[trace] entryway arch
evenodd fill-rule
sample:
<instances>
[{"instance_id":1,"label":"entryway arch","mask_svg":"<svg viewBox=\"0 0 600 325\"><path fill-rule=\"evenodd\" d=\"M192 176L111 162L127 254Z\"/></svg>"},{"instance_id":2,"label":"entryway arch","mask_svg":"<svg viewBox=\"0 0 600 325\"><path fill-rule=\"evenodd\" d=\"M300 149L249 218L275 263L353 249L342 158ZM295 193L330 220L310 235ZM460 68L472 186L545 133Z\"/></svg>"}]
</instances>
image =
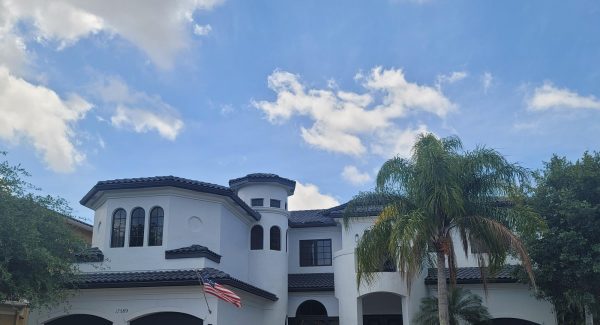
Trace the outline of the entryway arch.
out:
<instances>
[{"instance_id":1,"label":"entryway arch","mask_svg":"<svg viewBox=\"0 0 600 325\"><path fill-rule=\"evenodd\" d=\"M359 303L361 303L362 311L363 325L403 325L402 304L402 296L391 292L373 292L359 297Z\"/></svg>"},{"instance_id":2,"label":"entryway arch","mask_svg":"<svg viewBox=\"0 0 600 325\"><path fill-rule=\"evenodd\" d=\"M167 324L190 325L203 325L203 320L194 316L188 314L177 312L159 312L142 316L133 320L128 323L131 325L162 325Z\"/></svg>"},{"instance_id":3,"label":"entryway arch","mask_svg":"<svg viewBox=\"0 0 600 325\"><path fill-rule=\"evenodd\" d=\"M101 317L96 316L87 314L73 314L71 315L67 315L59 317L45 323L45 325L79 325L83 324L88 325L110 325L114 324L110 321Z\"/></svg>"},{"instance_id":4,"label":"entryway arch","mask_svg":"<svg viewBox=\"0 0 600 325\"><path fill-rule=\"evenodd\" d=\"M320 302L316 300L309 299L301 303L298 307L296 311L296 317L292 318L289 318L289 325L339 325L339 317L329 317L327 311L326 307Z\"/></svg>"}]
</instances>

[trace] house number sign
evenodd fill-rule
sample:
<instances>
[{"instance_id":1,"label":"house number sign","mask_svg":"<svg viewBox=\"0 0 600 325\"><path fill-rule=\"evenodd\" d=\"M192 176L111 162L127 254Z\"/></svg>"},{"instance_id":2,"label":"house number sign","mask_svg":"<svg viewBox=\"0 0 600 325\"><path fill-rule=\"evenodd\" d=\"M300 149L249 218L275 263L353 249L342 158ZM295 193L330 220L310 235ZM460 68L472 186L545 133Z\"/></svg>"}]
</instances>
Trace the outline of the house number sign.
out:
<instances>
[{"instance_id":1,"label":"house number sign","mask_svg":"<svg viewBox=\"0 0 600 325\"><path fill-rule=\"evenodd\" d=\"M128 309L126 308L117 308L115 312L117 314L121 314L128 313Z\"/></svg>"}]
</instances>

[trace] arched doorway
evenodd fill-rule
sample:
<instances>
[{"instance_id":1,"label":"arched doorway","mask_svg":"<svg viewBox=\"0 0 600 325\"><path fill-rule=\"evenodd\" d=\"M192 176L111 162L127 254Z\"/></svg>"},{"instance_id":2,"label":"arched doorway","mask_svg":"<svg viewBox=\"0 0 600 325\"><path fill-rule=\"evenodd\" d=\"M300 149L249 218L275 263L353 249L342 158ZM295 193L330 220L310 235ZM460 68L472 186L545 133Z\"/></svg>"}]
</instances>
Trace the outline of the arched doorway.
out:
<instances>
[{"instance_id":1,"label":"arched doorway","mask_svg":"<svg viewBox=\"0 0 600 325\"><path fill-rule=\"evenodd\" d=\"M315 300L307 300L300 304L296 311L296 317L292 318L289 318L289 325L339 325L339 317L329 317L327 313L326 307L321 303Z\"/></svg>"},{"instance_id":2,"label":"arched doorway","mask_svg":"<svg viewBox=\"0 0 600 325\"><path fill-rule=\"evenodd\" d=\"M130 325L162 325L167 324L190 325L203 325L203 320L194 316L188 314L175 312L160 312L158 313L150 314L130 321Z\"/></svg>"},{"instance_id":3,"label":"arched doorway","mask_svg":"<svg viewBox=\"0 0 600 325\"><path fill-rule=\"evenodd\" d=\"M53 320L45 323L45 325L78 325L82 324L89 325L112 325L112 322L103 318L96 316L84 314L74 314L72 315L67 315Z\"/></svg>"},{"instance_id":4,"label":"arched doorway","mask_svg":"<svg viewBox=\"0 0 600 325\"><path fill-rule=\"evenodd\" d=\"M491 320L490 324L495 325L539 325L537 323L525 320L512 318L498 318Z\"/></svg>"},{"instance_id":5,"label":"arched doorway","mask_svg":"<svg viewBox=\"0 0 600 325\"><path fill-rule=\"evenodd\" d=\"M393 293L383 292L376 292L365 295L360 298L362 303L363 323L365 325L403 325L402 308L402 297Z\"/></svg>"}]
</instances>

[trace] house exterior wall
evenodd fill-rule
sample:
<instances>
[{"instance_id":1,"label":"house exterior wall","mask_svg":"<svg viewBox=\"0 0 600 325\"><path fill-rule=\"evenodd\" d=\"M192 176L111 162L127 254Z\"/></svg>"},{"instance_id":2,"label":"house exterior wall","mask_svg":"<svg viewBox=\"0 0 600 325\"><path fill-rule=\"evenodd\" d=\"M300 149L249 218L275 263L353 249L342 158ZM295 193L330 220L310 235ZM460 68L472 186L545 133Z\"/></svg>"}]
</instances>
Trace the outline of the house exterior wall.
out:
<instances>
[{"instance_id":1,"label":"house exterior wall","mask_svg":"<svg viewBox=\"0 0 600 325\"><path fill-rule=\"evenodd\" d=\"M339 316L340 325L362 325L363 315L382 314L402 314L404 324L411 324L423 297L435 294L435 286L425 286L426 271L414 278L409 291L406 279L397 272L381 272L372 283L356 285L355 250L357 241L376 219L369 217L355 219L346 228L338 218L336 226L318 227L288 228L290 214L285 207L290 189L280 184L250 183L237 188L237 195L250 206L252 198L263 198L265 206L252 208L262 216L258 221L230 199L222 196L169 187L128 190L115 190L102 194L94 204L94 231L91 244L104 252L105 262L78 264L83 272L183 270L211 267L227 273L233 277L274 294L278 297L278 301L270 301L244 291L233 289L241 296L243 307L239 309L208 294L209 313L201 286L95 289L80 290L64 304L50 311L34 311L28 324L40 324L65 314L65 306L70 314L83 313L105 318L116 324L126 324L133 319L155 312L183 312L203 319L205 324L283 324L287 317L295 317L298 306L306 300L316 300L324 305L330 318ZM527 287L519 284L490 284L486 304L494 317L515 317L547 325L557 324L550 303L535 299ZM300 240L332 239L332 266L300 267ZM288 273L334 273L334 291L288 292ZM220 262L202 258L165 259L165 251L189 246L194 244L203 245L221 256ZM129 226L131 212L136 206L145 209L144 247L129 247ZM164 211L163 246L148 247L148 238L150 210L159 205ZM125 247L111 248L110 242L113 211L119 208L125 209L127 216ZM263 250L250 250L250 229L255 225L263 226ZM270 229L273 225L280 228L281 250L270 250ZM476 266L476 259L469 253L468 257L457 253L459 267ZM484 293L480 285L467 285L470 290L484 297ZM281 208L271 208L268 203L272 199L281 200ZM458 237L453 235L456 247L460 248Z\"/></svg>"}]
</instances>

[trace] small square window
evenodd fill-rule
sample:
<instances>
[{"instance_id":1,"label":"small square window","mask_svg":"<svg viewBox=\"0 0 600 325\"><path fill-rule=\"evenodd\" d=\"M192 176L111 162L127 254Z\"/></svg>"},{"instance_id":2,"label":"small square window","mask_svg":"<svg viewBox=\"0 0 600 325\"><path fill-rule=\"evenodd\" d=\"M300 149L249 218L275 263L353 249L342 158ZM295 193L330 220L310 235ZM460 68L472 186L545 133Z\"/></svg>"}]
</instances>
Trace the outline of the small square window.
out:
<instances>
[{"instance_id":1,"label":"small square window","mask_svg":"<svg viewBox=\"0 0 600 325\"><path fill-rule=\"evenodd\" d=\"M260 207L264 206L264 199L262 198L255 198L251 199L251 206L256 207Z\"/></svg>"},{"instance_id":2,"label":"small square window","mask_svg":"<svg viewBox=\"0 0 600 325\"><path fill-rule=\"evenodd\" d=\"M270 199L270 207L275 208L281 208L281 201L279 200L274 199Z\"/></svg>"},{"instance_id":3,"label":"small square window","mask_svg":"<svg viewBox=\"0 0 600 325\"><path fill-rule=\"evenodd\" d=\"M332 265L332 254L331 239L321 239L317 240L300 240L300 267L311 266L328 266Z\"/></svg>"}]
</instances>

